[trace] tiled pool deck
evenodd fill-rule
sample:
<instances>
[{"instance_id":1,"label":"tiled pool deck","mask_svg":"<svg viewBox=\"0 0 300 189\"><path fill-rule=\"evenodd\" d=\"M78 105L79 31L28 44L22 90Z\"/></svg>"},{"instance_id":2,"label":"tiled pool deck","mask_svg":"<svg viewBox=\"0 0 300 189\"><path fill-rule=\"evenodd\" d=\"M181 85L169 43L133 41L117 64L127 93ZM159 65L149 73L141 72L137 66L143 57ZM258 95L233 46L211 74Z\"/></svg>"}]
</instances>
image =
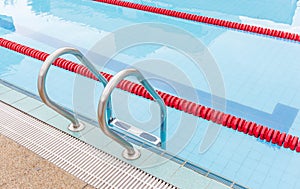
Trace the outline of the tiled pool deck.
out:
<instances>
[{"instance_id":1,"label":"tiled pool deck","mask_svg":"<svg viewBox=\"0 0 300 189\"><path fill-rule=\"evenodd\" d=\"M197 173L173 161L167 159L155 153L141 147L137 146L140 150L142 155L138 160L130 161L125 160L121 155L123 148L102 133L100 129L88 123L85 123L86 127L83 131L75 133L67 129L69 121L39 101L26 95L16 91L4 85L0 84L0 100L9 104L55 127L100 149L118 158L143 170L180 188L186 188L190 189L195 188L212 188L216 189L229 188L229 187L221 183Z\"/></svg>"}]
</instances>

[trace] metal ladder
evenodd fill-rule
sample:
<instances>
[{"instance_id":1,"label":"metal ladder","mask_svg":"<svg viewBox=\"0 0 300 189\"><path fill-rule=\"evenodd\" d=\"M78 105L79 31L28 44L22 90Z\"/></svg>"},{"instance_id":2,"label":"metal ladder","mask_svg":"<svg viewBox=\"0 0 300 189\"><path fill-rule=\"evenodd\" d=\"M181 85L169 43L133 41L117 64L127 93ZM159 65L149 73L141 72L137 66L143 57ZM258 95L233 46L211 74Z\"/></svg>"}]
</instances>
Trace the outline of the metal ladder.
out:
<instances>
[{"instance_id":1,"label":"metal ladder","mask_svg":"<svg viewBox=\"0 0 300 189\"><path fill-rule=\"evenodd\" d=\"M123 70L118 73L108 82L97 70L93 65L81 52L74 48L66 47L56 50L46 58L46 59L40 70L38 77L38 83L37 83L39 94L43 102L48 106L72 122L68 127L69 130L76 132L83 130L85 126L75 118L76 117L64 108L51 100L48 96L45 86L47 73L53 62L62 55L69 54L73 55L92 72L99 81L103 84L104 88L98 104L98 122L102 131L108 136L125 148L122 154L125 159L132 160L136 159L140 157L140 152L130 143L120 136L118 132L122 131L124 134L128 134L137 139L165 149L166 147L166 108L164 102L154 89L138 70L132 68ZM137 78L139 82L143 85L156 102L159 104L161 118L160 133L160 137L158 137L131 125L114 117L113 116L112 111L111 94L121 80L128 76L133 76Z\"/></svg>"}]
</instances>

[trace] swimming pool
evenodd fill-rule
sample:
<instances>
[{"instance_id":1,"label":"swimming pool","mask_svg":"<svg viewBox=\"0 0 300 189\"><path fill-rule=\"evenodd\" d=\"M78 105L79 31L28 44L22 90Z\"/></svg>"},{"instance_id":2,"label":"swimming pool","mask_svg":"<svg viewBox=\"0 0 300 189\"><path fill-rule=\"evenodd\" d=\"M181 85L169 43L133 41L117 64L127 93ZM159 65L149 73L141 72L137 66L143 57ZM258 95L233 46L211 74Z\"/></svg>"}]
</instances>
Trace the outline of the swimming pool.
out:
<instances>
[{"instance_id":1,"label":"swimming pool","mask_svg":"<svg viewBox=\"0 0 300 189\"><path fill-rule=\"evenodd\" d=\"M206 16L210 17L215 18L223 19L235 22L252 24L258 26L266 26L272 28L294 31L296 25L299 25L299 2L293 0L288 2L286 1L280 1L280 0L271 2L269 1L234 1L236 0L227 1L217 0L208 2L199 0L195 2L177 1L170 3L167 1L143 0L138 1L134 0L130 0L130 2L134 2L140 4L147 5L169 9L174 10Z\"/></svg>"},{"instance_id":2,"label":"swimming pool","mask_svg":"<svg viewBox=\"0 0 300 189\"><path fill-rule=\"evenodd\" d=\"M209 50L218 66L222 76L226 95L226 112L294 135L299 136L299 119L298 112L300 105L298 89L299 70L299 43L250 33L231 30L225 28L198 23L107 5L86 0L73 2L65 1L33 1L24 2L2 1L0 14L12 18L7 21L13 23L15 30L10 27L0 27L1 37L15 41L47 52L51 52L61 46L72 46L91 56L91 51L97 44L96 39L101 39L116 30L130 25L147 22L154 22L183 28L202 42ZM178 152L170 147L166 150L186 160L248 187L257 188L277 187L282 188L296 188L299 184L297 178L300 174L297 166L300 160L296 152L260 140L226 128L222 127L216 140L207 151L200 153L200 144L205 134L206 130L210 125L208 121L168 108L168 136L173 138L174 134L178 134L174 144L179 143L188 138L182 133L175 132L178 125L179 117L184 117L190 123L189 127L195 130L184 148ZM142 60L157 59L172 63L175 67L182 71L192 84L197 95L194 97L184 93L181 97L196 101L204 105L211 106L210 97L210 88L203 73L197 71L190 60L169 48L164 46L149 44L143 46L126 49L113 58L118 64L109 64L105 67L105 71L114 74L129 65L133 65ZM36 82L38 72L42 63L34 59L1 48L1 79L11 84L37 95ZM72 86L79 79L73 74L57 68L53 68L49 74L48 89L51 97L67 108L71 109L78 104L74 103ZM130 113L143 124L147 123L150 115L142 112L148 112L149 102L141 98L128 97ZM161 77L174 84L179 83L183 90L185 85L181 80L167 77L150 71L153 77L159 75L160 82L155 82L155 77L152 81L153 85L158 89L177 94L173 90L163 85ZM92 119L96 118L93 103L91 107L77 108L77 112ZM98 85L94 88L93 100L97 101L102 87ZM158 130L148 126L147 129L157 135ZM90 84L88 80L82 79L86 86ZM88 96L89 92L83 92L82 98ZM122 116L122 107L118 115ZM116 97L116 104L121 104ZM72 57L65 57L72 60ZM145 124L140 127L145 128Z\"/></svg>"}]
</instances>

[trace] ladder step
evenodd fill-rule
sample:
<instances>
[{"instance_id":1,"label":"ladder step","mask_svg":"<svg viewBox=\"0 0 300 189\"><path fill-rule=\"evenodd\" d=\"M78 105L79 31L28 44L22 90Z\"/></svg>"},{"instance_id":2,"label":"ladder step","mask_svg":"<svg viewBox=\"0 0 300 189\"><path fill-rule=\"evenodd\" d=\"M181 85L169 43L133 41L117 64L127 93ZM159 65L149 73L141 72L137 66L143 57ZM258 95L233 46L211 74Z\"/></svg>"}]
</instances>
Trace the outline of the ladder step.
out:
<instances>
[{"instance_id":1,"label":"ladder step","mask_svg":"<svg viewBox=\"0 0 300 189\"><path fill-rule=\"evenodd\" d=\"M135 139L141 140L145 142L149 143L156 146L161 146L161 141L158 137L133 126L125 122L115 118L110 122L110 125L112 125L112 129L116 131L129 136Z\"/></svg>"}]
</instances>

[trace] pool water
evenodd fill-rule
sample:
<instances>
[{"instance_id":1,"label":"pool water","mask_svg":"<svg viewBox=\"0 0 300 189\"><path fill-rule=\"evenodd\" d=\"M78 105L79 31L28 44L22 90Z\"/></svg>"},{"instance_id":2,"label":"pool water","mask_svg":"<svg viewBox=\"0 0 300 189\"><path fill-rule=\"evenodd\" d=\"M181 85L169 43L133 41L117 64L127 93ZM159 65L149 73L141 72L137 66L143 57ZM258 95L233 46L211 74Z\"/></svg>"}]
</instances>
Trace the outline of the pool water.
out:
<instances>
[{"instance_id":1,"label":"pool water","mask_svg":"<svg viewBox=\"0 0 300 189\"><path fill-rule=\"evenodd\" d=\"M127 0L131 2L174 10L184 12L226 20L240 23L251 24L258 26L262 26L276 29L289 30L292 32L300 30L295 27L299 26L299 3L297 0L285 1L280 0L272 1L262 0L264 1L230 0L218 0L208 1L202 0L192 1L172 1L172 2L161 0L162 1L150 0Z\"/></svg>"},{"instance_id":2,"label":"pool water","mask_svg":"<svg viewBox=\"0 0 300 189\"><path fill-rule=\"evenodd\" d=\"M0 2L0 37L14 41L49 53L60 47L67 46L76 47L101 68L101 55L97 55L95 48L104 37L111 35L114 31L137 24L146 23L155 29L155 24L167 24L169 27L183 29L203 44L211 56L206 59L209 65L213 59L217 66L223 83L225 94L222 98L226 103L226 112L293 135L300 136L299 122L300 96L299 90L300 70L300 44L296 42L243 32L220 27L162 16L149 13L122 8L86 0L70 1L66 0L62 1L55 0L51 1L34 0L28 1L4 1ZM300 157L297 153L220 126L213 125L209 122L168 107L168 144L167 151L183 159L250 188L298 188L300 172L298 168L300 164ZM207 106L212 106L210 93L211 88L204 72L200 69L186 56L166 45L149 43L124 49L114 56L112 61L105 65L105 71L114 74L123 69L132 66L140 66L143 73L149 76L154 87ZM96 120L96 105L102 90L102 86L91 81L80 77L59 68L52 67L47 80L47 87L50 97L68 109L76 109L77 113ZM42 62L16 53L0 47L0 79L36 95L38 94L36 86L37 76ZM141 128L158 135L159 131L155 113L152 118L150 110L155 112L157 108L155 104L145 99L117 91L113 98L116 114L125 120L139 122ZM282 6L281 2L273 2L271 7L282 7L282 12L265 11L261 14L262 19L268 19L272 21L289 25L293 28L298 28L291 24L292 16L297 2L292 1ZM230 15L255 17L255 12L247 12L248 6L241 6L238 12L236 7L228 6L228 12L224 13L217 7L210 7L199 2L199 6L215 15ZM215 127L218 134L215 140L207 150L201 150L202 141L210 127ZM180 70L184 77L173 77L171 68ZM166 70L158 68L150 69L151 65L160 66L164 62L168 62ZM178 35L175 29L163 31L172 37ZM129 108L129 113L134 118L129 118L122 113ZM182 92L184 90L194 92L195 96ZM149 120L154 121L154 126L147 126ZM63 56L68 59L75 61L74 57ZM174 7L184 7L174 2ZM260 6L270 8L267 3ZM123 99L127 99L128 105L123 103ZM147 60L152 60L145 63L138 63ZM189 4L185 4L188 10ZM230 21L230 17L224 17ZM171 86L177 86L176 90ZM154 60L159 60L156 64Z\"/></svg>"}]
</instances>

